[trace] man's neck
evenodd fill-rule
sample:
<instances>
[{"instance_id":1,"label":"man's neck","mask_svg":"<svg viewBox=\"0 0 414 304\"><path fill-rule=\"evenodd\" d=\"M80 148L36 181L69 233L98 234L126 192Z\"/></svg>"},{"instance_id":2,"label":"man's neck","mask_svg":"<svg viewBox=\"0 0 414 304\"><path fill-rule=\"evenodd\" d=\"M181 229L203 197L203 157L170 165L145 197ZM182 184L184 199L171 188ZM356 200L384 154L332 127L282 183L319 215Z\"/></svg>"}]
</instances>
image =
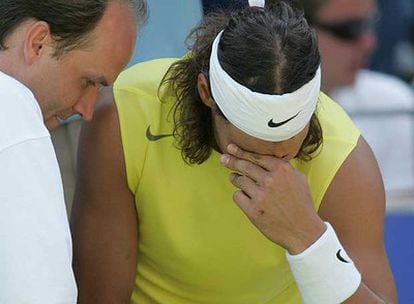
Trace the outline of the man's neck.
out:
<instances>
[{"instance_id":1,"label":"man's neck","mask_svg":"<svg viewBox=\"0 0 414 304\"><path fill-rule=\"evenodd\" d=\"M26 86L28 86L27 81L28 83L28 73L23 71L23 69L19 63L19 59L17 58L16 58L15 54L11 52L8 50L3 50L1 51L0 52L0 71L6 74L22 83Z\"/></svg>"},{"instance_id":2,"label":"man's neck","mask_svg":"<svg viewBox=\"0 0 414 304\"><path fill-rule=\"evenodd\" d=\"M325 94L330 95L335 88L331 86L322 80L321 89Z\"/></svg>"}]
</instances>

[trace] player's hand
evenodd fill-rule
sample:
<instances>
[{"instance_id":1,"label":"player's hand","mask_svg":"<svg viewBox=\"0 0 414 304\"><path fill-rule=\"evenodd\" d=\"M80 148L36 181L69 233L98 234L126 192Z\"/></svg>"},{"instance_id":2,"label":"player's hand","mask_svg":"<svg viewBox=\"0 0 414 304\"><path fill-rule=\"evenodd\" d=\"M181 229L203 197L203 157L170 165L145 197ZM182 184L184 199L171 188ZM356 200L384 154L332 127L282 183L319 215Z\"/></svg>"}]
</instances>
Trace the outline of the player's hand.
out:
<instances>
[{"instance_id":1,"label":"player's hand","mask_svg":"<svg viewBox=\"0 0 414 304\"><path fill-rule=\"evenodd\" d=\"M237 172L230 175L230 179L233 185L240 189L234 193L233 199L246 214L253 224L270 240L286 249L292 254L300 253L308 247L320 237L326 229L325 225L314 209L306 177L299 171L292 167L287 161L275 157L246 152L232 143L228 147L228 154L223 154L221 160L224 166Z\"/></svg>"}]
</instances>

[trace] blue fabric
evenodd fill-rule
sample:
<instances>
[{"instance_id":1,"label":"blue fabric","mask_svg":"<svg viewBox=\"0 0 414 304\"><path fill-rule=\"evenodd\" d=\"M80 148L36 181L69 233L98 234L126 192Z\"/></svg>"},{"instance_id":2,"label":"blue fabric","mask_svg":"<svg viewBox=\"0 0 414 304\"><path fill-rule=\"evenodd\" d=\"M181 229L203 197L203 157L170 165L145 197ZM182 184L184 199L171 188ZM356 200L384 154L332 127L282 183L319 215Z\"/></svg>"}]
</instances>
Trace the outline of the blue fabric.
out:
<instances>
[{"instance_id":1,"label":"blue fabric","mask_svg":"<svg viewBox=\"0 0 414 304\"><path fill-rule=\"evenodd\" d=\"M378 4L381 14L381 18L378 24L378 45L374 55L373 53L371 68L374 70L400 76L399 71L396 70L394 54L395 46L400 42L404 40L410 40L410 35L412 35L409 31L414 23L414 1L410 0L379 0Z\"/></svg>"},{"instance_id":2,"label":"blue fabric","mask_svg":"<svg viewBox=\"0 0 414 304\"><path fill-rule=\"evenodd\" d=\"M385 244L397 287L399 300L400 304L414 304L414 290L413 292L414 277L414 213L391 213L386 215L385 226Z\"/></svg>"}]
</instances>

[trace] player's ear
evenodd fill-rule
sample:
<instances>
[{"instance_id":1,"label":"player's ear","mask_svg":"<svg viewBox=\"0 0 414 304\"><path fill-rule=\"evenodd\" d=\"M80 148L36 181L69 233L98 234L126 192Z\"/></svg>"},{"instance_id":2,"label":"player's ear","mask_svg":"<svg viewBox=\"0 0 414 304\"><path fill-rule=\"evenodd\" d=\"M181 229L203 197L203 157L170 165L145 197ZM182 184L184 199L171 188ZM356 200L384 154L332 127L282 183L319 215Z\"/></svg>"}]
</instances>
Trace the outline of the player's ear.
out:
<instances>
[{"instance_id":1,"label":"player's ear","mask_svg":"<svg viewBox=\"0 0 414 304\"><path fill-rule=\"evenodd\" d=\"M197 82L197 87L200 98L205 105L211 108L215 105L214 101L212 98L211 93L209 87L209 83L206 77L203 73L199 73L198 75Z\"/></svg>"}]
</instances>

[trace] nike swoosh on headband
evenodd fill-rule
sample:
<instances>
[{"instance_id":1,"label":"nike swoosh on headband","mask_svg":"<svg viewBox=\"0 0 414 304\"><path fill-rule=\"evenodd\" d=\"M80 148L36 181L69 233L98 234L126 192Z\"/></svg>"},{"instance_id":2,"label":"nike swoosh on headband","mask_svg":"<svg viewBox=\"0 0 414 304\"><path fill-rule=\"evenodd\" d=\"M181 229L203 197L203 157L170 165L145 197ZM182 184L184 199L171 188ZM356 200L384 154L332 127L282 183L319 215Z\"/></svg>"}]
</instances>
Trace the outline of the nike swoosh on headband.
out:
<instances>
[{"instance_id":1,"label":"nike swoosh on headband","mask_svg":"<svg viewBox=\"0 0 414 304\"><path fill-rule=\"evenodd\" d=\"M300 112L297 113L297 114L290 118L284 121L280 122L273 122L273 118L268 122L268 126L271 128L274 128L279 127L287 123L299 115Z\"/></svg>"},{"instance_id":2,"label":"nike swoosh on headband","mask_svg":"<svg viewBox=\"0 0 414 304\"><path fill-rule=\"evenodd\" d=\"M172 134L161 134L155 135L157 134L152 134L150 130L150 126L149 125L146 131L146 136L149 141L157 141L161 139L166 137L170 137L174 135Z\"/></svg>"},{"instance_id":3,"label":"nike swoosh on headband","mask_svg":"<svg viewBox=\"0 0 414 304\"><path fill-rule=\"evenodd\" d=\"M338 259L339 260L344 263L350 263L350 262L344 259L341 255L341 253L340 255L342 249L339 249L337 253L336 252L336 256Z\"/></svg>"}]
</instances>

